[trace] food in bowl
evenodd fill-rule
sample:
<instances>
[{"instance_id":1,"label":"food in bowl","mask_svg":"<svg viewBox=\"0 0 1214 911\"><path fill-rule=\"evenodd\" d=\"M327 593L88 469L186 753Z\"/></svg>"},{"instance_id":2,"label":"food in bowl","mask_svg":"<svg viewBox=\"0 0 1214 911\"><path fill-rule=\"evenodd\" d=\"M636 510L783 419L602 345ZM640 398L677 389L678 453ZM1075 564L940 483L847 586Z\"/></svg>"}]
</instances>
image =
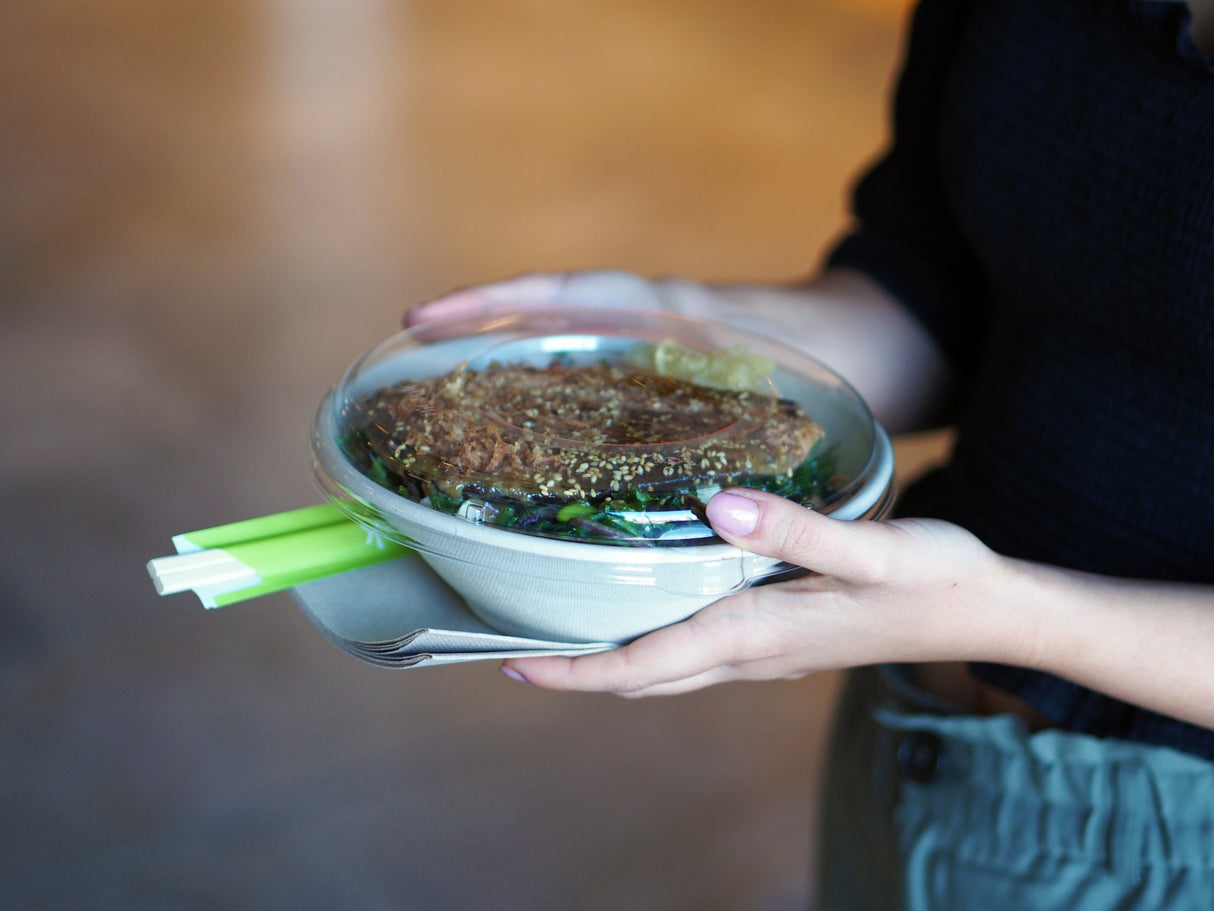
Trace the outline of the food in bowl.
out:
<instances>
[{"instance_id":1,"label":"food in bowl","mask_svg":"<svg viewBox=\"0 0 1214 911\"><path fill-rule=\"evenodd\" d=\"M703 505L718 488L738 484L767 489L840 519L859 520L882 516L892 500L893 457L888 438L855 390L826 366L771 339L723 325L655 312L570 309L493 314L400 332L358 357L316 412L311 442L314 476L326 498L369 531L408 546L464 598L474 615L504 634L560 642L621 643L685 618L727 594L802 571L777 559L745 552L719 538L704 520Z\"/></svg>"},{"instance_id":2,"label":"food in bowl","mask_svg":"<svg viewBox=\"0 0 1214 911\"><path fill-rule=\"evenodd\" d=\"M829 460L816 451L826 432L796 402L749 388L731 388L683 379L665 365L688 362L672 343L662 343L646 358L644 345L620 362L575 363L558 356L545 365L493 361L478 371L463 363L444 374L381 387L349 409L342 447L370 478L402 496L452 514L474 503L483 522L524 532L607 543L660 543L668 527L653 516L672 510L702 511L705 500L721 488L739 485L777 490L808 504L828 493L837 479Z\"/></svg>"}]
</instances>

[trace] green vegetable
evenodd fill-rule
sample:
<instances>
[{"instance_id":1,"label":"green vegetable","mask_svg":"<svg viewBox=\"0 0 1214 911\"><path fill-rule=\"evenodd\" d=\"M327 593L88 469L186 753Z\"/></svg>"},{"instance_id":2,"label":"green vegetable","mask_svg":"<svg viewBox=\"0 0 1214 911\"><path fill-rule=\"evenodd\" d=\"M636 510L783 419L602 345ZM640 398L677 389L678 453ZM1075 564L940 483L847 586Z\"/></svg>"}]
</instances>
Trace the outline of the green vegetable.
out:
<instances>
[{"instance_id":1,"label":"green vegetable","mask_svg":"<svg viewBox=\"0 0 1214 911\"><path fill-rule=\"evenodd\" d=\"M640 345L632 352L631 359L639 366L646 367L661 375L710 387L734 391L771 392L771 377L776 365L771 359L752 353L742 344L711 353L688 348L667 340L654 345Z\"/></svg>"},{"instance_id":2,"label":"green vegetable","mask_svg":"<svg viewBox=\"0 0 1214 911\"><path fill-rule=\"evenodd\" d=\"M584 501L568 503L558 511L556 518L557 522L568 522L572 519L582 517L589 517L593 516L600 511L598 507L592 505L588 502Z\"/></svg>"},{"instance_id":3,"label":"green vegetable","mask_svg":"<svg viewBox=\"0 0 1214 911\"><path fill-rule=\"evenodd\" d=\"M433 508L444 513L453 514L457 512L462 504L463 498L455 498L436 493L431 493L428 498L429 505Z\"/></svg>"},{"instance_id":4,"label":"green vegetable","mask_svg":"<svg viewBox=\"0 0 1214 911\"><path fill-rule=\"evenodd\" d=\"M689 510L702 517L703 504L694 493L660 493L635 490L613 495L596 502L581 500L561 505L540 499L530 502L489 501L488 521L496 526L539 535L600 543L621 543L642 544L660 537L670 527L661 522L636 522L627 518L634 514ZM788 475L750 477L739 481L740 486L763 490L806 504L819 502L832 494L843 482L836 474L837 450L833 447L813 454ZM368 477L390 490L447 514L456 514L466 499L433 492L423 496L416 481L393 472L392 465L373 454L356 440L347 440L351 447L346 450Z\"/></svg>"},{"instance_id":5,"label":"green vegetable","mask_svg":"<svg viewBox=\"0 0 1214 911\"><path fill-rule=\"evenodd\" d=\"M804 503L823 499L833 493L837 486L837 447L830 447L820 454L813 453L789 475L751 477L742 481L741 486L762 490Z\"/></svg>"}]
</instances>

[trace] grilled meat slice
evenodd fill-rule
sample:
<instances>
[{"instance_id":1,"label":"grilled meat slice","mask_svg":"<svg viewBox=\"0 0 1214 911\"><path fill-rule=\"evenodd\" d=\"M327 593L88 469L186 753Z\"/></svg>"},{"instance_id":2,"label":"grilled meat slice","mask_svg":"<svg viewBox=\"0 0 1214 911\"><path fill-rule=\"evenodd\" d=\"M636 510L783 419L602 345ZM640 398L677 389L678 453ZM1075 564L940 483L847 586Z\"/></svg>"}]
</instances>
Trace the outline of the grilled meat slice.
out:
<instances>
[{"instance_id":1,"label":"grilled meat slice","mask_svg":"<svg viewBox=\"0 0 1214 911\"><path fill-rule=\"evenodd\" d=\"M424 496L460 497L466 493L501 501L594 501L628 491L655 493L691 492L698 487L735 485L750 477L789 474L806 459L824 431L794 403L758 393L720 390L624 365L571 365L558 362L545 367L495 363L478 372L462 366L442 376L382 388L361 403L357 421L371 451Z\"/></svg>"}]
</instances>

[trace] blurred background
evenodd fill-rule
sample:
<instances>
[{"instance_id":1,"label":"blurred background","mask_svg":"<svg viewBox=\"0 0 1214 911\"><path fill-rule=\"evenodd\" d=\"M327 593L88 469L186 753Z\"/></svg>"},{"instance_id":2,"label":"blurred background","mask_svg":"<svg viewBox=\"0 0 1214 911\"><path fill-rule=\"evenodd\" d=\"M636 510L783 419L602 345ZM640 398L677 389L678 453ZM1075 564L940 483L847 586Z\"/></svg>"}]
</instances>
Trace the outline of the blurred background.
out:
<instances>
[{"instance_id":1,"label":"blurred background","mask_svg":"<svg viewBox=\"0 0 1214 911\"><path fill-rule=\"evenodd\" d=\"M886 139L887 98L906 14L904 0L625 0L581 5L560 0L42 0L0 6L0 528L0 897L6 908L717 909L769 911L806 907L820 754L836 681L831 674L795 682L732 685L664 701L546 693L504 680L488 662L405 671L375 670L328 645L284 594L208 613L188 594L159 599L143 567L171 549L171 534L318 502L305 465L305 435L317 401L355 355L396 329L407 306L455 287L533 270L609 266L710 280L789 280L810 272L844 221L848 185ZM904 471L930 446L901 441Z\"/></svg>"}]
</instances>

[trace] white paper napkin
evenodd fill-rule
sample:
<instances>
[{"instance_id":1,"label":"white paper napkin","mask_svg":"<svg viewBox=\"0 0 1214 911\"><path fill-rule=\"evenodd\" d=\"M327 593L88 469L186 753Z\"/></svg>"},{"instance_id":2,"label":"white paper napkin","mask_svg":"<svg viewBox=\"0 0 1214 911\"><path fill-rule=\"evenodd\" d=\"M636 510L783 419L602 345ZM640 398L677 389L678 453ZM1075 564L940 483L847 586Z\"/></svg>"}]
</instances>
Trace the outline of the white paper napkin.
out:
<instances>
[{"instance_id":1,"label":"white paper napkin","mask_svg":"<svg viewBox=\"0 0 1214 911\"><path fill-rule=\"evenodd\" d=\"M505 635L494 630L475 617L461 598L430 570L423 561L412 555L301 584L290 590L297 603L322 634L344 651L368 663L389 668L402 668L476 660L537 655L579 655L613 648L613 644L553 642Z\"/></svg>"}]
</instances>

